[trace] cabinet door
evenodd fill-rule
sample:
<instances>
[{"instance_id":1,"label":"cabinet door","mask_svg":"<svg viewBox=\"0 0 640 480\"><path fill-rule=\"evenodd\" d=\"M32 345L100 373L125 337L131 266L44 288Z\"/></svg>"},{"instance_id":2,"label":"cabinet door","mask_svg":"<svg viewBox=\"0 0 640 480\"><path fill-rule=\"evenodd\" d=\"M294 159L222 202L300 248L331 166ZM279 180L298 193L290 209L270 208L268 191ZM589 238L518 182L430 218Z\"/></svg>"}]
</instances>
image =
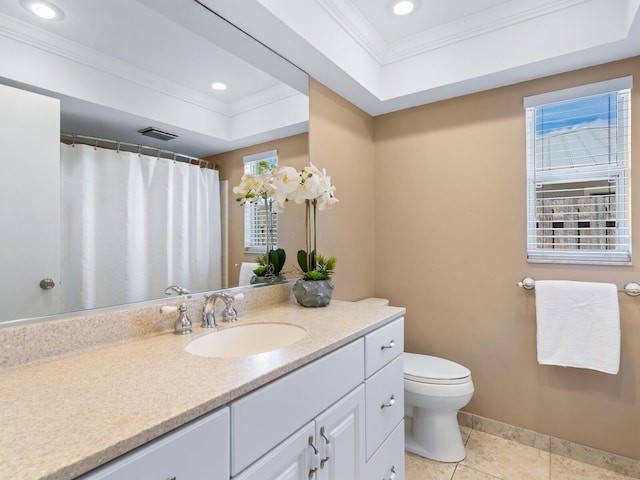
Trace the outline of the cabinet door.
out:
<instances>
[{"instance_id":1,"label":"cabinet door","mask_svg":"<svg viewBox=\"0 0 640 480\"><path fill-rule=\"evenodd\" d=\"M21 318L35 317L59 312L60 296L60 115L59 100L41 95L6 86L0 84L0 158L4 179L0 193L0 223L2 227L2 248L0 252L0 264L2 268L0 275L0 321ZM46 278L54 280L56 288L49 290L40 288L40 281Z\"/></svg>"},{"instance_id":2,"label":"cabinet door","mask_svg":"<svg viewBox=\"0 0 640 480\"><path fill-rule=\"evenodd\" d=\"M317 473L317 480L352 480L361 478L364 466L365 433L364 429L365 421L365 396L364 385L361 385L318 417L316 421L316 440L319 451L320 464Z\"/></svg>"},{"instance_id":3,"label":"cabinet door","mask_svg":"<svg viewBox=\"0 0 640 480\"><path fill-rule=\"evenodd\" d=\"M79 478L78 480L165 480L169 479L184 480L229 480L229 408L224 408L175 430Z\"/></svg>"},{"instance_id":4,"label":"cabinet door","mask_svg":"<svg viewBox=\"0 0 640 480\"><path fill-rule=\"evenodd\" d=\"M275 448L235 477L232 480L299 480L313 478L314 469L318 466L317 461L318 457L312 445L314 442L315 424L310 422Z\"/></svg>"}]
</instances>

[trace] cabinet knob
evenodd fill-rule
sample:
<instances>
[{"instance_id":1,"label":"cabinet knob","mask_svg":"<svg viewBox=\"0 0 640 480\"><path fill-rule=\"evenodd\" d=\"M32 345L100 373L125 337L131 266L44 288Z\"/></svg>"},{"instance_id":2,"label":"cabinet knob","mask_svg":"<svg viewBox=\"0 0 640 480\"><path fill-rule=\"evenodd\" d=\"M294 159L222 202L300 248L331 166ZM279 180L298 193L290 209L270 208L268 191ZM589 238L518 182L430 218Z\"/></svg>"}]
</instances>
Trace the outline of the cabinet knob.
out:
<instances>
[{"instance_id":1,"label":"cabinet knob","mask_svg":"<svg viewBox=\"0 0 640 480\"><path fill-rule=\"evenodd\" d=\"M381 350L388 349L390 349L394 347L395 345L395 341L392 339L387 345L383 345L381 346Z\"/></svg>"},{"instance_id":2,"label":"cabinet knob","mask_svg":"<svg viewBox=\"0 0 640 480\"><path fill-rule=\"evenodd\" d=\"M40 288L44 290L49 290L54 288L55 286L55 282L53 279L49 278L45 278L40 281Z\"/></svg>"},{"instance_id":3,"label":"cabinet knob","mask_svg":"<svg viewBox=\"0 0 640 480\"><path fill-rule=\"evenodd\" d=\"M382 409L390 407L394 405L395 401L395 395L392 394L388 402L387 403L383 403L380 408Z\"/></svg>"}]
</instances>

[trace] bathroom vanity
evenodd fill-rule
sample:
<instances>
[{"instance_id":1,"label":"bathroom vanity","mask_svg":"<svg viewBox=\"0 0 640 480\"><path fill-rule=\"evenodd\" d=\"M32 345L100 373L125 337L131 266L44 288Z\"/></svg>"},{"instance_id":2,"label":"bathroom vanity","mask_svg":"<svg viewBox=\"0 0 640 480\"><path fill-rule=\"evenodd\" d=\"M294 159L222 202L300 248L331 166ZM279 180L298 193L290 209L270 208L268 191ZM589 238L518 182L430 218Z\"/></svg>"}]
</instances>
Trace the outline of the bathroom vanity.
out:
<instances>
[{"instance_id":1,"label":"bathroom vanity","mask_svg":"<svg viewBox=\"0 0 640 480\"><path fill-rule=\"evenodd\" d=\"M241 315L238 324L277 322L300 326L308 332L304 338L279 350L238 358L204 358L186 352L185 346L196 337L213 333L196 328L192 336L180 337L170 333L106 347L42 363L5 370L0 377L0 386L10 394L1 402L15 402L14 415L8 416L9 403L5 404L2 422L8 426L1 441L0 473L10 478L96 479L220 479L265 480L271 478L348 479L404 479L403 382L403 309L334 301L326 309L307 309L288 303ZM49 397L51 409L36 409L39 400ZM29 378L39 383L18 390L18 382L27 383Z\"/></svg>"}]
</instances>

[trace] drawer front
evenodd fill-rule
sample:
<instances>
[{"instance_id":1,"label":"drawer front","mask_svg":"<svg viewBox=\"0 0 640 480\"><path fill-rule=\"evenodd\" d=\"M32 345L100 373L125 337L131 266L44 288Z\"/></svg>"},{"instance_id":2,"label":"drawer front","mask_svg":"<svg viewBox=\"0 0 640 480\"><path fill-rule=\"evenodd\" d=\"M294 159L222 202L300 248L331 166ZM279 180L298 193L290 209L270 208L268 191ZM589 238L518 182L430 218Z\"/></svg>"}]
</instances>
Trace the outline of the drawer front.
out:
<instances>
[{"instance_id":1,"label":"drawer front","mask_svg":"<svg viewBox=\"0 0 640 480\"><path fill-rule=\"evenodd\" d=\"M365 376L368 378L404 351L404 319L401 318L374 331L365 336Z\"/></svg>"},{"instance_id":2,"label":"drawer front","mask_svg":"<svg viewBox=\"0 0 640 480\"><path fill-rule=\"evenodd\" d=\"M302 426L363 382L364 378L364 341L359 339L346 346L319 359L254 392L231 404L231 439L232 451L231 464L232 476L237 474L268 451L293 433Z\"/></svg>"},{"instance_id":3,"label":"drawer front","mask_svg":"<svg viewBox=\"0 0 640 480\"><path fill-rule=\"evenodd\" d=\"M84 480L136 480L155 479L162 480L174 478L178 480L200 480L204 478L211 480L229 480L229 408L224 408L177 429L89 473L78 478Z\"/></svg>"},{"instance_id":4,"label":"drawer front","mask_svg":"<svg viewBox=\"0 0 640 480\"><path fill-rule=\"evenodd\" d=\"M365 467L365 476L362 480L405 480L404 447L404 422L402 421L393 431L390 435L367 463Z\"/></svg>"},{"instance_id":5,"label":"drawer front","mask_svg":"<svg viewBox=\"0 0 640 480\"><path fill-rule=\"evenodd\" d=\"M403 365L403 356L400 355L390 363L365 382L366 394L366 455L368 460L387 437L404 418L404 388Z\"/></svg>"}]
</instances>

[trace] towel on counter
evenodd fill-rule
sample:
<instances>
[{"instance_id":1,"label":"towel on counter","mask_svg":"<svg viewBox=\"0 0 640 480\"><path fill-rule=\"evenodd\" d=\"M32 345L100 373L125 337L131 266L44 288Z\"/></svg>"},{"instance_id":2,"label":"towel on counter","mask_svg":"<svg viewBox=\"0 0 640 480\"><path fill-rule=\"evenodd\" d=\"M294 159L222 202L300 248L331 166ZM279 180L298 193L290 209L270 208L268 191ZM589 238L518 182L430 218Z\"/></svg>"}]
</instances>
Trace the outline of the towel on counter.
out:
<instances>
[{"instance_id":1,"label":"towel on counter","mask_svg":"<svg viewBox=\"0 0 640 480\"><path fill-rule=\"evenodd\" d=\"M238 286L243 286L250 285L250 281L253 275L254 275L253 271L260 266L259 263L242 262L240 267L239 280Z\"/></svg>"},{"instance_id":2,"label":"towel on counter","mask_svg":"<svg viewBox=\"0 0 640 480\"><path fill-rule=\"evenodd\" d=\"M618 374L620 359L620 325L617 286L613 284L566 281L536 281L537 347L537 357L540 364L592 369L611 374Z\"/></svg>"}]
</instances>

